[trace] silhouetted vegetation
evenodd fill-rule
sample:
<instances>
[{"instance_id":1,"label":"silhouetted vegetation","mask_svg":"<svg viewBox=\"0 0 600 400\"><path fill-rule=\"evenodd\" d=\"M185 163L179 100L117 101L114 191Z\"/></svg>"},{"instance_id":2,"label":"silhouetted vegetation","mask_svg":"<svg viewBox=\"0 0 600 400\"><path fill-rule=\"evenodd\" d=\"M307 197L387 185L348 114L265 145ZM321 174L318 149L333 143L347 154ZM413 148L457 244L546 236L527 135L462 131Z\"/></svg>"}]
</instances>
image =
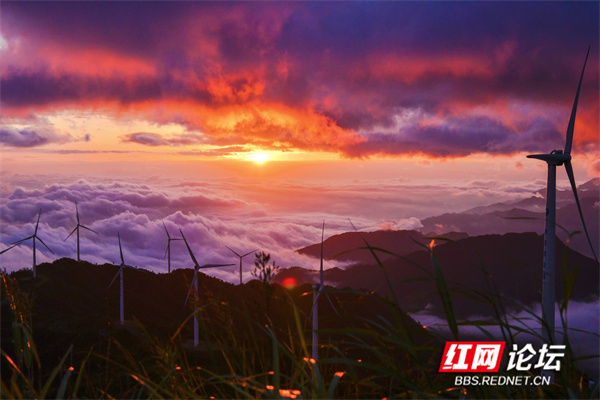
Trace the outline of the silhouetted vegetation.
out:
<instances>
[{"instance_id":1,"label":"silhouetted vegetation","mask_svg":"<svg viewBox=\"0 0 600 400\"><path fill-rule=\"evenodd\" d=\"M569 346L568 357L553 385L536 387L489 386L485 387L453 388L453 374L438 374L440 354L448 333L424 328L400 309L396 300L384 299L371 292L325 287L339 314L326 302L320 303L320 361L310 359L310 312L312 304L310 284L288 289L269 283L271 272L261 275L263 279L236 286L199 273L199 302L183 309L182 305L193 275L193 269L177 270L170 274L157 274L139 269L125 268L126 302L126 322L122 327L118 321L118 291L105 288L118 267L62 259L50 264L40 264L37 279L27 269L3 275L2 294L2 398L272 398L276 397L299 398L456 398L467 390L467 398L570 398L597 396L598 385L590 388L583 373L574 367L576 360ZM460 325L454 315L453 300L458 296L448 291L441 263L432 249L427 250L434 273L428 277L436 287L444 306L448 327L453 336L461 340ZM499 298L474 292L469 295L488 302L498 312L491 323L501 326L508 346L523 332L523 326L513 326L498 304ZM190 345L192 330L190 321L195 305L200 311L201 344L196 348ZM276 268L262 253L257 258L259 268ZM270 311L264 301L265 283L272 290ZM388 265L376 262L390 287ZM485 330L490 320L471 324ZM365 248L375 256L382 252L366 244ZM564 313L568 305L567 297L560 311Z\"/></svg>"}]
</instances>

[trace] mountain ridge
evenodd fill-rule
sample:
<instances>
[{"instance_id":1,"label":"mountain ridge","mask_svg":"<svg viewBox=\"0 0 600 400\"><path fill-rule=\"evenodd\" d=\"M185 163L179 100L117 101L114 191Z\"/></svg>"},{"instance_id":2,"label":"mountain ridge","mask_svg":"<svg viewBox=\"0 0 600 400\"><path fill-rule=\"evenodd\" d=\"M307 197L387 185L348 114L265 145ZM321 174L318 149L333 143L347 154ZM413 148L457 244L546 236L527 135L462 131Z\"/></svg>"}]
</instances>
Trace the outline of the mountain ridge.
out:
<instances>
[{"instance_id":1,"label":"mountain ridge","mask_svg":"<svg viewBox=\"0 0 600 400\"><path fill-rule=\"evenodd\" d=\"M448 283L455 292L484 291L491 296L493 287L509 306L517 307L517 303L531 306L541 299L541 286L543 243L543 236L533 233L509 233L473 236L434 247L433 252ZM342 287L375 291L381 295L392 295L382 270L386 272L402 307L409 312L417 312L429 307L436 316L444 317L435 283L432 279L431 256L429 250L421 249L404 256L382 260L382 266L377 265L373 259L368 263L358 263L343 269L338 268L325 270L324 275L326 282ZM591 301L598 298L600 281L597 262L567 247L557 240L557 264L558 273L556 285L557 299L561 299L563 290L562 281L564 255L567 261L566 270L577 270L578 276L572 296L572 300ZM317 278L317 272L299 268L280 270L275 279L278 283L293 277L299 284L309 283ZM465 296L454 296L457 315L465 318L474 314L486 315L490 310L485 307L478 307Z\"/></svg>"}]
</instances>

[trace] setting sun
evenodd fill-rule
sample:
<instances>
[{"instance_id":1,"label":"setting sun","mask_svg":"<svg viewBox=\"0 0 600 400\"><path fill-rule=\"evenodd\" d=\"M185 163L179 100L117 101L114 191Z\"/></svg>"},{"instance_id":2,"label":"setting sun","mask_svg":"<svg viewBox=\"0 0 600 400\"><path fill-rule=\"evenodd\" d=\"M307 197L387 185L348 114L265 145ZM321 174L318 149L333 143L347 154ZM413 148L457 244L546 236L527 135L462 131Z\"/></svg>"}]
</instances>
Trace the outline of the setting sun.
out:
<instances>
[{"instance_id":1,"label":"setting sun","mask_svg":"<svg viewBox=\"0 0 600 400\"><path fill-rule=\"evenodd\" d=\"M269 159L269 155L267 153L261 152L256 152L248 155L248 158L252 161L258 163L263 163Z\"/></svg>"}]
</instances>

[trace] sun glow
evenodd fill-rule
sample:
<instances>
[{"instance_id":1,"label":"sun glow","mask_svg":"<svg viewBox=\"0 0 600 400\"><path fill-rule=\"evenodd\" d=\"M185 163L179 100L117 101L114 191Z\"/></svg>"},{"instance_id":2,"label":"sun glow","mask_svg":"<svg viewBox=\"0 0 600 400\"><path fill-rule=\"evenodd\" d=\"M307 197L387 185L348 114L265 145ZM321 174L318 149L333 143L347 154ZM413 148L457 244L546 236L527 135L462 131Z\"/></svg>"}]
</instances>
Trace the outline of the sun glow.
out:
<instances>
[{"instance_id":1,"label":"sun glow","mask_svg":"<svg viewBox=\"0 0 600 400\"><path fill-rule=\"evenodd\" d=\"M256 152L248 155L247 157L252 161L260 164L265 162L269 159L269 155L267 153L261 152Z\"/></svg>"}]
</instances>

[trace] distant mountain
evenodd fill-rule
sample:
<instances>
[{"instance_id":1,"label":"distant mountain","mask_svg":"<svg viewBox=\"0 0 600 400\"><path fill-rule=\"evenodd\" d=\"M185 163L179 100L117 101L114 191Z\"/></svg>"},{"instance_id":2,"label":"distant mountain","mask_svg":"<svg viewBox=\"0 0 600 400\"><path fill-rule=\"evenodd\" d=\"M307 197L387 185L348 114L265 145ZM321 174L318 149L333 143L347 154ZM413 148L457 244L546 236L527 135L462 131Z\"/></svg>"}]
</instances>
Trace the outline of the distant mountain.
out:
<instances>
[{"instance_id":1,"label":"distant mountain","mask_svg":"<svg viewBox=\"0 0 600 400\"><path fill-rule=\"evenodd\" d=\"M398 255L406 255L423 248L422 245L428 245L435 234L425 235L420 232L413 230L381 230L373 232L349 232L332 236L324 241L324 259L329 260L351 261L365 263L369 263L373 261L373 257L371 253L366 247L365 241L372 247L386 250ZM298 253L308 255L316 258L320 258L320 253L321 245L318 243L297 250ZM442 237L452 240L456 240L468 237L467 234L459 232L445 232ZM390 259L395 256L378 251L377 255L382 260Z\"/></svg>"},{"instance_id":2,"label":"distant mountain","mask_svg":"<svg viewBox=\"0 0 600 400\"><path fill-rule=\"evenodd\" d=\"M487 206L478 207L459 213L448 213L422 220L421 232L431 232L438 234L455 231L465 232L472 236L491 234L502 234L514 232L529 232L544 233L545 224L545 190L540 190L533 197L515 202L498 203ZM595 178L579 186L578 191L583 212L594 250L598 256L600 248L600 178ZM568 233L583 232L583 226L575 203L573 193L569 190L557 192L557 224L561 227L557 228L557 235L563 242L567 241ZM588 241L583 233L572 236L570 240L570 247L585 255L592 256Z\"/></svg>"},{"instance_id":3,"label":"distant mountain","mask_svg":"<svg viewBox=\"0 0 600 400\"><path fill-rule=\"evenodd\" d=\"M507 211L515 208L535 212L545 212L545 199L546 189L544 188L533 193L531 197L525 199L491 204L491 205L475 207L462 212L459 214L485 214L500 211ZM600 196L600 178L594 178L578 186L578 194L581 199L589 197L593 198L597 200ZM567 190L557 190L557 208L563 207L574 202L574 197L571 188Z\"/></svg>"},{"instance_id":4,"label":"distant mountain","mask_svg":"<svg viewBox=\"0 0 600 400\"><path fill-rule=\"evenodd\" d=\"M516 302L530 305L541 300L541 280L543 245L543 236L533 233L511 233L502 235L487 235L467 238L435 247L434 252L448 284L455 293L453 299L454 309L458 316L465 318L471 315L488 315L493 311L489 303L473 299L473 295L477 292L489 295L496 293L501 296L505 307L514 309ZM433 264L428 250L419 250L400 258L389 258L382 262L389 279L391 286L401 305L407 312L417 312L426 309L442 318L443 311L435 283L431 278ZM371 260L367 263L354 265L343 270L336 268L324 271L325 280L339 288L347 287L375 291L381 295L392 295L391 291L382 269ZM566 249L567 269L577 270L577 278L572 298L576 300L585 301L596 299L599 293L599 268L595 261L572 250ZM295 278L299 284L316 280L316 272L296 268L280 271L275 279L280 282L286 278ZM557 299L562 298L562 275L564 246L560 241L557 245Z\"/></svg>"},{"instance_id":5,"label":"distant mountain","mask_svg":"<svg viewBox=\"0 0 600 400\"><path fill-rule=\"evenodd\" d=\"M600 189L600 178L594 178L578 186L578 193L583 196L586 192L593 193L594 191L599 193Z\"/></svg>"}]
</instances>

